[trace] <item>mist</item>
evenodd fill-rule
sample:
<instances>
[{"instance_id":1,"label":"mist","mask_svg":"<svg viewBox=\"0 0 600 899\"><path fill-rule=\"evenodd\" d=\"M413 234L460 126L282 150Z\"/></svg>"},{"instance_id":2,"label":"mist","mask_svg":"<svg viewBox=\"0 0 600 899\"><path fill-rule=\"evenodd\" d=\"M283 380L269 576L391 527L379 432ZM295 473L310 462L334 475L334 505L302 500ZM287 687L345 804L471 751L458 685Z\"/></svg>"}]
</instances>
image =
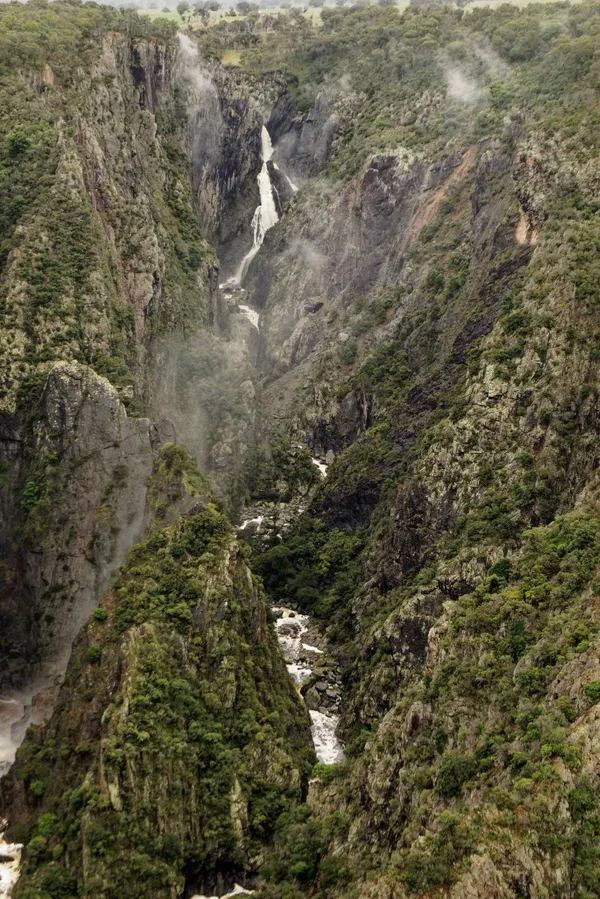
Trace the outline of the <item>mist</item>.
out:
<instances>
[{"instance_id":1,"label":"mist","mask_svg":"<svg viewBox=\"0 0 600 899\"><path fill-rule=\"evenodd\" d=\"M218 91L206 66L201 61L196 44L187 36L179 31L178 36L180 46L179 63L179 72L180 80L188 94L187 110L193 159L195 168L205 168L213 166L219 158L223 129L223 118Z\"/></svg>"},{"instance_id":2,"label":"mist","mask_svg":"<svg viewBox=\"0 0 600 899\"><path fill-rule=\"evenodd\" d=\"M462 70L457 67L449 67L444 70L444 75L447 85L447 94L450 99L468 105L473 105L480 101L484 95L483 91L479 86L476 81L466 75Z\"/></svg>"},{"instance_id":3,"label":"mist","mask_svg":"<svg viewBox=\"0 0 600 899\"><path fill-rule=\"evenodd\" d=\"M317 274L321 273L327 262L327 256L312 242L304 238L299 237L293 239L282 255L280 259L289 261L293 260L300 260L304 268L310 269L313 273Z\"/></svg>"}]
</instances>

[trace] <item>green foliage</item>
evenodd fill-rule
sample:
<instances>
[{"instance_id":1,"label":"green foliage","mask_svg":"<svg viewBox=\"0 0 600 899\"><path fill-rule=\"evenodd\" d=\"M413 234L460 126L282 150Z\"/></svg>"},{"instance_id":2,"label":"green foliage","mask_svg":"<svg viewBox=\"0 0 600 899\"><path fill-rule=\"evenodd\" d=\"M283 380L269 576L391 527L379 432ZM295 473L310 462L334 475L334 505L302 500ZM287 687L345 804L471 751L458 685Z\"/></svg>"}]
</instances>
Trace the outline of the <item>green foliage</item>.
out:
<instances>
[{"instance_id":1,"label":"green foliage","mask_svg":"<svg viewBox=\"0 0 600 899\"><path fill-rule=\"evenodd\" d=\"M459 816L444 811L437 821L437 833L428 836L423 850L413 850L408 855L403 876L404 883L410 892L422 894L441 886L448 886L455 882L459 874L458 863L472 851L475 844L474 835L468 825L464 824Z\"/></svg>"},{"instance_id":2,"label":"green foliage","mask_svg":"<svg viewBox=\"0 0 600 899\"><path fill-rule=\"evenodd\" d=\"M587 696L595 702L597 702L600 698L600 681L594 681L584 685L584 692L586 696Z\"/></svg>"},{"instance_id":3,"label":"green foliage","mask_svg":"<svg viewBox=\"0 0 600 899\"><path fill-rule=\"evenodd\" d=\"M164 445L154 459L152 474L148 484L147 503L152 518L151 529L154 533L176 519L180 513L180 506L188 497L197 497L205 502L212 501L212 489L209 479L202 474L195 459L184 446L169 443Z\"/></svg>"},{"instance_id":4,"label":"green foliage","mask_svg":"<svg viewBox=\"0 0 600 899\"><path fill-rule=\"evenodd\" d=\"M380 345L372 355L363 362L353 377L353 384L373 392L378 399L385 403L398 399L410 375L406 353L394 343Z\"/></svg>"},{"instance_id":5,"label":"green foliage","mask_svg":"<svg viewBox=\"0 0 600 899\"><path fill-rule=\"evenodd\" d=\"M259 445L249 462L245 474L245 485L251 500L266 500L282 502L289 502L302 496L306 496L312 487L319 483L320 477L317 467L313 463L309 450L305 447L299 447L288 442L278 441L267 449Z\"/></svg>"},{"instance_id":6,"label":"green foliage","mask_svg":"<svg viewBox=\"0 0 600 899\"><path fill-rule=\"evenodd\" d=\"M31 796L34 800L41 800L44 796L46 792L47 786L46 782L43 780L36 780L31 783L29 788L29 792Z\"/></svg>"},{"instance_id":7,"label":"green foliage","mask_svg":"<svg viewBox=\"0 0 600 899\"><path fill-rule=\"evenodd\" d=\"M32 480L28 480L23 491L21 502L22 509L27 513L31 511L37 504L40 498L40 490L37 484Z\"/></svg>"},{"instance_id":8,"label":"green foliage","mask_svg":"<svg viewBox=\"0 0 600 899\"><path fill-rule=\"evenodd\" d=\"M435 784L435 788L438 794L445 798L455 797L461 795L463 783L474 773L475 764L472 757L451 752L447 752L442 758Z\"/></svg>"},{"instance_id":9,"label":"green foliage","mask_svg":"<svg viewBox=\"0 0 600 899\"><path fill-rule=\"evenodd\" d=\"M57 895L73 898L81 888L81 860L84 854L89 878L115 877L124 898L182 882L184 869L193 878L226 867L237 871L271 842L277 819L291 810L301 798L314 761L308 721L279 654L274 634L266 628L264 602L240 556L232 529L220 513L210 505L203 512L181 519L132 551L105 603L115 627L97 628L95 616L88 628L102 635L102 642L77 649L67 675L60 719L54 718L43 734L41 745L23 744L19 759L19 775L28 785L29 802L38 804L37 830L28 846L22 887L24 895L58 870L74 879L56 880ZM117 811L105 795L98 779L100 752L103 783L118 784L121 807ZM150 802L166 825L159 832L147 815ZM175 468L187 458L171 447L167 453ZM102 720L102 743L92 738ZM135 786L127 780L127 771L135 771ZM144 782L143 796L136 790Z\"/></svg>"},{"instance_id":10,"label":"green foliage","mask_svg":"<svg viewBox=\"0 0 600 899\"><path fill-rule=\"evenodd\" d=\"M40 816L37 828L40 835L44 837L49 836L53 830L57 821L56 816L50 813L45 813Z\"/></svg>"},{"instance_id":11,"label":"green foliage","mask_svg":"<svg viewBox=\"0 0 600 899\"><path fill-rule=\"evenodd\" d=\"M343 764L330 764L318 763L313 769L313 777L321 781L325 785L329 785L344 774L345 768Z\"/></svg>"},{"instance_id":12,"label":"green foliage","mask_svg":"<svg viewBox=\"0 0 600 899\"><path fill-rule=\"evenodd\" d=\"M321 860L330 842L343 826L338 812L321 819L314 816L308 806L300 806L284 814L278 819L274 848L266 858L263 874L268 881L279 883L290 877L302 883L312 882L317 876ZM331 871L327 872L331 879Z\"/></svg>"},{"instance_id":13,"label":"green foliage","mask_svg":"<svg viewBox=\"0 0 600 899\"><path fill-rule=\"evenodd\" d=\"M579 109L586 104L578 86L595 87L594 53L597 12L589 2L548 12L549 25L542 26L540 9L506 4L502 9L478 8L468 15L448 4L422 10L415 2L402 11L386 4L321 10L321 27L315 28L295 10L270 16L267 34L258 22L241 30L238 23L223 21L199 36L204 53L218 58L233 46L242 52L242 65L253 73L271 72L275 65L286 74L296 92L299 111L306 111L313 105L319 85L344 75L352 89L366 97L331 164L331 173L351 178L372 154L400 146L432 151L445 147L450 138L469 133L474 137L502 131L504 114L512 107L529 109L535 117L560 107L557 119L573 104ZM453 66L479 87L469 105L447 95L443 104L431 99L445 96L447 89L444 66ZM424 225L421 239L431 243L439 233L441 222L437 219ZM424 98L417 123L404 113L419 96ZM481 54L482 44L489 48L488 54ZM440 280L433 290L444 290ZM485 64L493 57L495 65Z\"/></svg>"},{"instance_id":14,"label":"green foliage","mask_svg":"<svg viewBox=\"0 0 600 899\"><path fill-rule=\"evenodd\" d=\"M204 556L208 564L216 557L231 533L230 526L225 518L212 507L205 512L184 521L177 531L169 534L162 532L134 549L130 556L130 569L116 582L116 589L120 599L114 618L117 629L122 632L133 625L146 620L149 616L156 621L161 621L184 633L189 631L192 625L192 611L203 596L203 585L198 576L196 560Z\"/></svg>"},{"instance_id":15,"label":"green foliage","mask_svg":"<svg viewBox=\"0 0 600 899\"><path fill-rule=\"evenodd\" d=\"M339 818L293 807L299 795L285 770L265 781L262 747L283 746L303 727L266 633L260 640L239 616L254 589L246 578L225 587L218 574L232 544L228 525L213 508L152 537L133 553L110 601L112 627L100 628L102 656L114 661L118 647L131 662L131 692L125 704L105 680L117 665L82 666L94 727L102 717L106 773L126 793L123 813L92 787L98 759L84 773L90 743L73 743L67 786L54 780L57 761L44 737L39 753L21 757L29 793L57 810L40 816L31 856L44 895L75 894L76 885L52 879L51 852L79 860L84 829L90 857L100 873L124 872L149 891L161 889L184 858L191 874L243 865L230 816L234 774L248 800L248 821L241 821L250 857L276 836L263 872L287 896L346 892L347 881L389 864L410 892L431 893L453 884L478 846L498 847L527 833L528 853L546 860L565 850L574 894L597 896L600 831L594 789L580 779L580 750L568 737L581 700L548 693L565 666L593 644L598 628L592 599L600 550L596 515L553 516L578 492L588 450L574 437L594 431L594 394L582 392L559 408L554 387L543 394L545 371L560 372L559 353L576 353L582 333L594 335L598 288L597 208L571 185L558 184L531 267L531 282L509 285L506 271L515 260L512 211L488 243L499 268L484 285L472 220L454 213L480 199L471 180L463 194L450 193L422 230L403 271L417 307L394 332L403 295L390 290L364 302L364 315L337 358L350 367L372 342L356 338L387 323L394 338L360 359L340 393L373 403L373 424L332 466L314 509L256 561L272 597L315 613L343 647L348 707L358 733L343 769L316 767L322 790L341 793L365 848L363 858L343 859L344 833ZM336 141L327 176L350 179L370 157L403 148L426 159L484 138L492 156L501 145L511 159L522 133L550 138L557 159L598 124L592 100L597 83L597 4L475 10L359 7L325 10L318 30L297 13L273 16L267 27L217 25L201 38L214 58L221 42L240 49L244 66L256 74L280 66L298 94L298 110L311 106L317 89L344 76L361 101ZM54 358L59 343L39 349L44 309L57 310L68 293L82 296L98 261L88 250L100 242L96 210L50 189L56 158L56 90L34 88L32 77L6 91L0 169L2 260L17 246L19 222L49 208L49 244L37 246L19 272L31 296L28 352L36 363ZM27 15L10 3L1 43L3 74L52 61L62 92L78 66L93 62L96 42L109 28L137 37L145 30L134 15L77 5L33 3ZM156 112L167 156L168 214L181 240L163 286L165 318L172 289L193 282L207 254L184 182L175 113ZM483 365L523 407L508 421L503 394L497 400L508 449L489 454L476 420L453 430L462 410L452 370L475 377ZM252 497L287 500L308 494L320 479L308 455L284 444L258 459L247 480ZM171 447L158 458L150 491L155 520L164 526L179 498L205 495L207 489L182 448ZM118 319L123 342L110 354L91 358L83 340L74 352L116 381L127 382L132 320ZM439 538L448 562L478 575L443 613L435 582ZM446 93L445 68L455 65L478 85L474 103L460 104ZM498 199L507 200L507 178L480 164L491 222ZM369 762L394 775L384 801L374 800ZM424 678L420 653L437 614L445 615L435 640ZM542 262L552 227L564 235L556 267ZM144 797L149 783L163 785L142 808L126 789L131 770ZM36 475L22 509L35 514L46 487ZM424 452L433 444L442 478L432 486ZM490 318L472 320L466 298L471 288ZM460 475L475 457L476 485L463 492ZM497 329L485 338L501 290L506 300ZM193 807L194 834L180 831L181 809ZM562 318L560 289L581 315ZM573 154L573 183L588 169ZM555 814L567 796L573 823ZM460 334L447 327L452 316L465 319ZM407 731L418 703L428 711ZM167 830L147 825L158 811ZM484 337L476 349L469 345L473 329ZM592 335L583 359L596 359ZM376 723L385 716L386 726L379 744ZM594 681L582 692L597 701ZM446 802L461 814L437 813ZM473 783L468 809L460 800ZM558 758L570 773L557 777ZM113 834L127 835L122 851ZM448 418L433 432L433 417ZM457 335L445 358L439 351Z\"/></svg>"},{"instance_id":16,"label":"green foliage","mask_svg":"<svg viewBox=\"0 0 600 899\"><path fill-rule=\"evenodd\" d=\"M87 653L87 658L90 663L95 664L100 662L102 654L101 646L98 644L93 644L89 646Z\"/></svg>"},{"instance_id":17,"label":"green foliage","mask_svg":"<svg viewBox=\"0 0 600 899\"><path fill-rule=\"evenodd\" d=\"M288 601L301 610L309 611L317 617L326 619L329 623L342 622L347 611L357 567L358 555L362 547L362 536L348 534L338 529L328 530L321 520L303 516L286 533L283 540L257 557L254 568L261 577L270 596L277 602Z\"/></svg>"}]
</instances>

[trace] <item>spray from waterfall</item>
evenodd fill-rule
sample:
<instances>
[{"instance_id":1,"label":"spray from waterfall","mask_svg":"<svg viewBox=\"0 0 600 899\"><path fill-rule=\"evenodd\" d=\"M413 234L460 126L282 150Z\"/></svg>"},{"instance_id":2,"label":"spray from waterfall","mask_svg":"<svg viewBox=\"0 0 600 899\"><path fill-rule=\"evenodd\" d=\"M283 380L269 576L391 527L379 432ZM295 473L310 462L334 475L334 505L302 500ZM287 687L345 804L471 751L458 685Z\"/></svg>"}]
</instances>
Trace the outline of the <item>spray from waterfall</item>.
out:
<instances>
[{"instance_id":1,"label":"spray from waterfall","mask_svg":"<svg viewBox=\"0 0 600 899\"><path fill-rule=\"evenodd\" d=\"M261 133L261 152L262 166L257 179L260 199L260 205L256 208L252 221L253 245L249 252L245 255L233 277L228 281L226 286L234 287L240 285L247 271L249 266L261 247L267 231L275 225L279 218L276 207L272 182L270 176L268 164L273 154L272 142L267 128L263 125Z\"/></svg>"},{"instance_id":2,"label":"spray from waterfall","mask_svg":"<svg viewBox=\"0 0 600 899\"><path fill-rule=\"evenodd\" d=\"M178 63L179 79L185 90L192 157L194 191L197 196L201 196L206 184L214 175L221 153L224 125L219 94L208 70L200 57L197 45L186 35L179 32L178 37L180 48Z\"/></svg>"},{"instance_id":3,"label":"spray from waterfall","mask_svg":"<svg viewBox=\"0 0 600 899\"><path fill-rule=\"evenodd\" d=\"M283 177L288 185L293 194L298 192L299 188L289 177L286 173L282 172L277 164L273 163L275 170L279 172Z\"/></svg>"}]
</instances>

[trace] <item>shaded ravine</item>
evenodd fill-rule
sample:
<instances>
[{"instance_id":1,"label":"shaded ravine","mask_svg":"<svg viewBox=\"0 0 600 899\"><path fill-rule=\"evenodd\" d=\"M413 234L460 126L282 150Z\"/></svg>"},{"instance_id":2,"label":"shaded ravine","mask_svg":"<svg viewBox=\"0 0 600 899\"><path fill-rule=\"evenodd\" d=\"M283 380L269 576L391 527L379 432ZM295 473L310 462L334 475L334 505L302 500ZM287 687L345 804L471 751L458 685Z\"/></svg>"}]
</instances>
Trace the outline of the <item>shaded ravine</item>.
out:
<instances>
[{"instance_id":1,"label":"shaded ravine","mask_svg":"<svg viewBox=\"0 0 600 899\"><path fill-rule=\"evenodd\" d=\"M329 654L325 638L310 616L286 606L271 606L276 634L289 674L308 709L311 720L311 734L318 762L325 764L336 764L344 759L343 745L336 734L340 718L337 710L341 702L341 679L337 671L337 666ZM247 516L237 528L239 534L251 542L254 536L275 540L283 537L278 531L287 529L295 519L305 511L304 504L278 504L277 511L279 518L285 508L287 515L276 526L271 519L275 505L259 503L246 509ZM313 457L313 463L323 478L327 475L327 463Z\"/></svg>"}]
</instances>

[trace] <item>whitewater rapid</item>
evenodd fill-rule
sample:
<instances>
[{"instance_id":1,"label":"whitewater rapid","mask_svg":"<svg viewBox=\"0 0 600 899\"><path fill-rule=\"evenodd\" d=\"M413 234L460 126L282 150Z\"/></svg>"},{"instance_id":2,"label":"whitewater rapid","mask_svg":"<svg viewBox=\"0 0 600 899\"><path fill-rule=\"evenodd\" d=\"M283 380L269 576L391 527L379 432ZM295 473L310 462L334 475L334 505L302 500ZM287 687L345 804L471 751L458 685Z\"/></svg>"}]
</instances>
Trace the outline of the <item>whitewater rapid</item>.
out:
<instances>
[{"instance_id":1,"label":"whitewater rapid","mask_svg":"<svg viewBox=\"0 0 600 899\"><path fill-rule=\"evenodd\" d=\"M220 897L214 896L209 897L197 894L192 897L192 899L234 899L234 897L244 897L252 895L253 890L248 890L238 884L235 884L234 889L230 892Z\"/></svg>"},{"instance_id":2,"label":"whitewater rapid","mask_svg":"<svg viewBox=\"0 0 600 899\"><path fill-rule=\"evenodd\" d=\"M316 659L324 651L304 641L303 638L309 629L310 617L282 607L274 607L273 611L276 616L275 627L277 636L287 668L298 690L310 680ZM325 764L334 764L342 761L344 757L343 747L336 734L340 716L328 712L311 710L309 712L311 720L311 732L318 761Z\"/></svg>"},{"instance_id":3,"label":"whitewater rapid","mask_svg":"<svg viewBox=\"0 0 600 899\"><path fill-rule=\"evenodd\" d=\"M22 845L5 842L0 833L0 899L7 899L11 896L12 889L18 878L20 871L20 865Z\"/></svg>"}]
</instances>

